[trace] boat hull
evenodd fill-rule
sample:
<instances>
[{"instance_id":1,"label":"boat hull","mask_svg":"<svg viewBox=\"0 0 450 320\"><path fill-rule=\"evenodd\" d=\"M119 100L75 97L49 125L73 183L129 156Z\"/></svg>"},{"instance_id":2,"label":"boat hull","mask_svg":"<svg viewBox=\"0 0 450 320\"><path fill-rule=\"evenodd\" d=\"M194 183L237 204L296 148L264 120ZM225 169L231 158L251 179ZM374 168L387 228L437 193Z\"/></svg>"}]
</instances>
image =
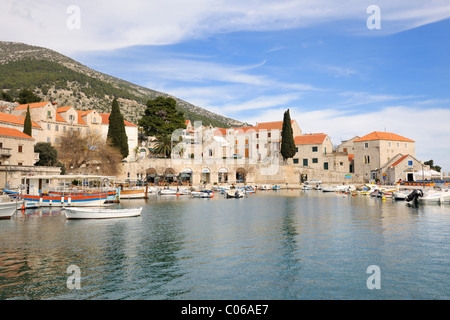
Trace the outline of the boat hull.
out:
<instances>
[{"instance_id":1,"label":"boat hull","mask_svg":"<svg viewBox=\"0 0 450 320\"><path fill-rule=\"evenodd\" d=\"M71 195L64 196L60 195L43 195L39 196L29 195L19 195L16 193L4 190L5 192L13 194L19 198L29 202L39 203L39 207L75 207L96 206L103 205L109 195L107 192L100 194Z\"/></svg>"},{"instance_id":2,"label":"boat hull","mask_svg":"<svg viewBox=\"0 0 450 320\"><path fill-rule=\"evenodd\" d=\"M121 190L120 193L120 199L140 199L145 198L145 189L137 189L135 190Z\"/></svg>"},{"instance_id":3,"label":"boat hull","mask_svg":"<svg viewBox=\"0 0 450 320\"><path fill-rule=\"evenodd\" d=\"M118 218L135 217L141 215L142 207L135 209L114 209L92 208L65 208L64 212L67 219L111 219Z\"/></svg>"}]
</instances>

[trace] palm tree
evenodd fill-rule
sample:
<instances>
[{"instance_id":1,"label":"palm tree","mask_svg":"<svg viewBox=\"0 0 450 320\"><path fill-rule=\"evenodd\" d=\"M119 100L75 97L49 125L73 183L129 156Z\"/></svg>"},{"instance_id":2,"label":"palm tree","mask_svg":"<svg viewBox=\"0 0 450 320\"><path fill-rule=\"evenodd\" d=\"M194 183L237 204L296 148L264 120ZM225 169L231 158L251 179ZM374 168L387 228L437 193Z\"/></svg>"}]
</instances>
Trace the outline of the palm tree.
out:
<instances>
[{"instance_id":1,"label":"palm tree","mask_svg":"<svg viewBox=\"0 0 450 320\"><path fill-rule=\"evenodd\" d=\"M162 154L167 158L171 153L172 149L172 145L171 134L165 134L167 135L162 135L157 137L158 141L157 143L153 149L156 154Z\"/></svg>"}]
</instances>

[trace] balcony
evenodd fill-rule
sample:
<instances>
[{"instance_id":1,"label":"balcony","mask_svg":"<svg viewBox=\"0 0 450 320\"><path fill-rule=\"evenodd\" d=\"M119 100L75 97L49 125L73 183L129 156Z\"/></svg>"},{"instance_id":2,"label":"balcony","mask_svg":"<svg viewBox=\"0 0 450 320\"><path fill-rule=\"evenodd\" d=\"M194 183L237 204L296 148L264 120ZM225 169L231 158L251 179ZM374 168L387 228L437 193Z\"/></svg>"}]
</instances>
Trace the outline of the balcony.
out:
<instances>
[{"instance_id":1,"label":"balcony","mask_svg":"<svg viewBox=\"0 0 450 320\"><path fill-rule=\"evenodd\" d=\"M11 148L0 148L0 157L8 158L11 157Z\"/></svg>"}]
</instances>

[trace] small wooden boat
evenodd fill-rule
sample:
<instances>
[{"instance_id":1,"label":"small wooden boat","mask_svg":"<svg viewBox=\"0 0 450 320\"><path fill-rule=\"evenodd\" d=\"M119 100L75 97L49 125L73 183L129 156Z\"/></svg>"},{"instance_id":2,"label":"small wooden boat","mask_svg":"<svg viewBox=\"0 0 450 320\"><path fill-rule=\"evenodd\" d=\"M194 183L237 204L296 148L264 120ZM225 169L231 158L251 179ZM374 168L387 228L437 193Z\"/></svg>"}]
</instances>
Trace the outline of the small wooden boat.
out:
<instances>
[{"instance_id":1,"label":"small wooden boat","mask_svg":"<svg viewBox=\"0 0 450 320\"><path fill-rule=\"evenodd\" d=\"M133 187L131 188L125 188L120 191L120 195L119 198L122 199L141 199L145 198L146 193L145 192L145 187Z\"/></svg>"},{"instance_id":2,"label":"small wooden boat","mask_svg":"<svg viewBox=\"0 0 450 320\"><path fill-rule=\"evenodd\" d=\"M10 219L15 212L16 210L17 203L12 201L7 201L3 202L4 201L0 202L0 219Z\"/></svg>"},{"instance_id":3,"label":"small wooden boat","mask_svg":"<svg viewBox=\"0 0 450 320\"><path fill-rule=\"evenodd\" d=\"M138 208L128 209L118 209L96 208L64 208L64 212L67 219L104 219L119 218L140 216L142 209L142 207Z\"/></svg>"}]
</instances>

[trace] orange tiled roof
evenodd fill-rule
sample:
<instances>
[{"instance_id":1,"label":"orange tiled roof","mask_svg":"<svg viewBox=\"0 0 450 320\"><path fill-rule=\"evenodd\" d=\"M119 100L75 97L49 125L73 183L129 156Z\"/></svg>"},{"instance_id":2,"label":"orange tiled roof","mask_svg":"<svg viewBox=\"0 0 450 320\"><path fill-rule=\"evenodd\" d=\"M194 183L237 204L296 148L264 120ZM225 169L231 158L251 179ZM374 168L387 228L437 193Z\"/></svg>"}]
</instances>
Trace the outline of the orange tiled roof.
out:
<instances>
[{"instance_id":1,"label":"orange tiled roof","mask_svg":"<svg viewBox=\"0 0 450 320\"><path fill-rule=\"evenodd\" d=\"M21 125L24 125L24 121L25 119L24 117L6 113L0 113L0 122L4 122ZM39 128L40 128L40 126L34 122L32 120L32 127Z\"/></svg>"},{"instance_id":2,"label":"orange tiled roof","mask_svg":"<svg viewBox=\"0 0 450 320\"><path fill-rule=\"evenodd\" d=\"M39 108L44 106L49 103L51 103L50 101L46 101L44 102L40 102L25 104L20 105L15 108L15 110L20 110L24 109L26 110L29 105L30 109L35 108Z\"/></svg>"},{"instance_id":3,"label":"orange tiled roof","mask_svg":"<svg viewBox=\"0 0 450 320\"><path fill-rule=\"evenodd\" d=\"M57 108L57 112L59 113L60 112L65 112L69 110L69 109L73 107L71 106L63 106L65 107L61 107Z\"/></svg>"},{"instance_id":4,"label":"orange tiled roof","mask_svg":"<svg viewBox=\"0 0 450 320\"><path fill-rule=\"evenodd\" d=\"M401 158L391 165L391 167L395 167L396 166L404 160L410 155L408 154L401 157Z\"/></svg>"},{"instance_id":5,"label":"orange tiled roof","mask_svg":"<svg viewBox=\"0 0 450 320\"><path fill-rule=\"evenodd\" d=\"M66 122L62 116L57 112L56 114L55 121L60 122Z\"/></svg>"},{"instance_id":6,"label":"orange tiled roof","mask_svg":"<svg viewBox=\"0 0 450 320\"><path fill-rule=\"evenodd\" d=\"M273 122L268 122L258 123L255 129L259 130L263 129L264 130L272 130L277 129L282 130L283 125L283 121L277 121ZM291 124L294 123L294 120L291 120Z\"/></svg>"},{"instance_id":7,"label":"orange tiled roof","mask_svg":"<svg viewBox=\"0 0 450 320\"><path fill-rule=\"evenodd\" d=\"M374 132L368 134L358 139L354 140L354 142L368 141L379 140L385 140L400 141L411 142L415 142L415 141L396 134L387 132L374 131Z\"/></svg>"},{"instance_id":8,"label":"orange tiled roof","mask_svg":"<svg viewBox=\"0 0 450 320\"><path fill-rule=\"evenodd\" d=\"M85 113L87 112L85 111L81 111L77 110L78 116L78 124L85 125L86 125L86 123L82 117L83 116L88 113L90 112Z\"/></svg>"},{"instance_id":9,"label":"orange tiled roof","mask_svg":"<svg viewBox=\"0 0 450 320\"><path fill-rule=\"evenodd\" d=\"M295 145L299 145L318 144L322 144L327 136L327 135L322 133L318 133L316 134L308 134L294 137L294 138Z\"/></svg>"},{"instance_id":10,"label":"orange tiled roof","mask_svg":"<svg viewBox=\"0 0 450 320\"><path fill-rule=\"evenodd\" d=\"M101 115L102 119L102 124L108 124L109 126L109 119L110 113L98 113ZM137 127L138 126L134 124L125 120L124 119L124 124L127 126L133 126Z\"/></svg>"},{"instance_id":11,"label":"orange tiled roof","mask_svg":"<svg viewBox=\"0 0 450 320\"><path fill-rule=\"evenodd\" d=\"M8 128L4 127L0 127L0 136L15 137L28 139L35 140L32 137L16 129Z\"/></svg>"}]
</instances>

